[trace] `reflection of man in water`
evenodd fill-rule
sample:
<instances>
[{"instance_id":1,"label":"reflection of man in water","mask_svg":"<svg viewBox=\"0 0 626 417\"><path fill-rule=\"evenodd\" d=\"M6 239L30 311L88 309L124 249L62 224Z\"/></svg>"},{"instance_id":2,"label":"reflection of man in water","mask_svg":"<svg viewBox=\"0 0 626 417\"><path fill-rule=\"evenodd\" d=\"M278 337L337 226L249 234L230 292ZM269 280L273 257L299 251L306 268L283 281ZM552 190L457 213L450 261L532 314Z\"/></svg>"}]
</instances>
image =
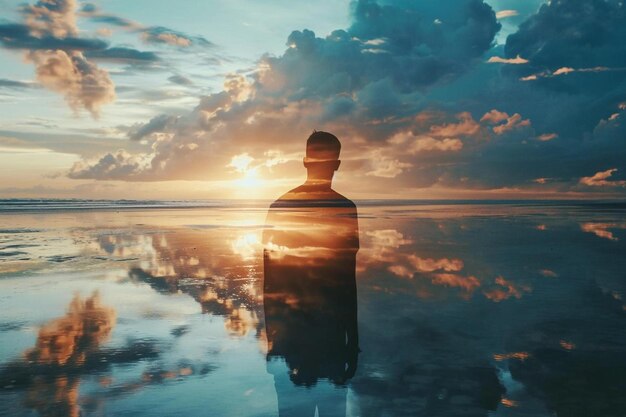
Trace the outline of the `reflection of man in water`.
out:
<instances>
[{"instance_id":1,"label":"reflection of man in water","mask_svg":"<svg viewBox=\"0 0 626 417\"><path fill-rule=\"evenodd\" d=\"M358 351L358 343L355 262L359 245L357 215L354 203L331 189L332 178L339 165L340 142L334 135L324 132L314 132L308 139L304 163L308 173L307 182L288 192L272 204L268 215L264 237L264 307L268 346L267 363L268 371L274 375L280 416L314 416L316 407L320 416L346 416L346 384L356 371Z\"/></svg>"}]
</instances>

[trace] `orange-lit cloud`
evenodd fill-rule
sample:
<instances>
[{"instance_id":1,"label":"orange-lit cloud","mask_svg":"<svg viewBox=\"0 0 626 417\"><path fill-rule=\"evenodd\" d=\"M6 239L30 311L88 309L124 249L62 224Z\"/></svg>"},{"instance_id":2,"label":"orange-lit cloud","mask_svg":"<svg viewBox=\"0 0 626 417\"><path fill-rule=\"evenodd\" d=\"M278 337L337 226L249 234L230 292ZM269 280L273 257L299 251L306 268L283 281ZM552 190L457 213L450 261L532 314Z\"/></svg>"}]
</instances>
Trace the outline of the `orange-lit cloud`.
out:
<instances>
[{"instance_id":1,"label":"orange-lit cloud","mask_svg":"<svg viewBox=\"0 0 626 417\"><path fill-rule=\"evenodd\" d=\"M464 266L463 260L458 259L453 259L443 258L439 259L427 258L422 258L412 254L408 256L409 263L414 267L416 271L423 272L431 272L441 270L448 272L457 272L462 270Z\"/></svg>"},{"instance_id":2,"label":"orange-lit cloud","mask_svg":"<svg viewBox=\"0 0 626 417\"><path fill-rule=\"evenodd\" d=\"M107 71L101 69L94 63L87 60L81 52L56 50L54 51L32 51L27 54L27 60L35 64L37 80L45 87L64 95L71 108L75 110L86 109L94 116L98 116L101 107L115 100L115 92L114 85Z\"/></svg>"},{"instance_id":3,"label":"orange-lit cloud","mask_svg":"<svg viewBox=\"0 0 626 417\"><path fill-rule=\"evenodd\" d=\"M501 361L509 359L514 359L518 360L523 361L527 359L531 356L528 352L522 352L514 352L499 354L494 354L493 356L494 360L499 361Z\"/></svg>"},{"instance_id":4,"label":"orange-lit cloud","mask_svg":"<svg viewBox=\"0 0 626 417\"><path fill-rule=\"evenodd\" d=\"M597 236L606 239L614 241L620 240L608 229L626 229L626 224L614 223L605 223L587 222L580 225L582 231L595 234Z\"/></svg>"},{"instance_id":5,"label":"orange-lit cloud","mask_svg":"<svg viewBox=\"0 0 626 417\"><path fill-rule=\"evenodd\" d=\"M65 316L50 322L41 327L35 347L24 354L29 360L38 363L61 365L81 363L90 350L96 349L100 344L106 340L115 324L115 313L113 309L102 305L98 293L94 293L91 297L84 300L78 295L74 297Z\"/></svg>"},{"instance_id":6,"label":"orange-lit cloud","mask_svg":"<svg viewBox=\"0 0 626 417\"><path fill-rule=\"evenodd\" d=\"M430 137L427 136L423 137L417 137L413 143L410 148L410 153L418 153L424 151L458 151L463 148L463 144L460 139L453 138L437 139Z\"/></svg>"},{"instance_id":7,"label":"orange-lit cloud","mask_svg":"<svg viewBox=\"0 0 626 417\"><path fill-rule=\"evenodd\" d=\"M498 19L502 19L519 15L519 12L516 10L510 9L506 9L508 10L503 10L496 12L496 18Z\"/></svg>"},{"instance_id":8,"label":"orange-lit cloud","mask_svg":"<svg viewBox=\"0 0 626 417\"><path fill-rule=\"evenodd\" d=\"M530 126L530 121L527 119L522 119L522 117L518 112L510 116L506 113L500 112L493 110L491 112L484 115L481 119L495 124L492 129L497 135L501 135L511 130ZM497 124L501 122L505 123Z\"/></svg>"},{"instance_id":9,"label":"orange-lit cloud","mask_svg":"<svg viewBox=\"0 0 626 417\"><path fill-rule=\"evenodd\" d=\"M84 50L105 48L107 44L97 40L79 38L79 28L76 26L77 4L75 0L40 0L36 4L23 6L21 10L24 23L22 32L16 30L0 39L7 47L26 50L26 60L35 65L37 79L43 86L64 96L70 107L76 111L84 109L90 112L96 118L102 106L115 100L114 85L107 71L99 68L95 63L88 60L84 54Z\"/></svg>"},{"instance_id":10,"label":"orange-lit cloud","mask_svg":"<svg viewBox=\"0 0 626 417\"><path fill-rule=\"evenodd\" d=\"M609 180L618 169L617 168L613 168L605 171L597 172L593 176L587 177L582 177L579 182L581 184L593 187L612 186L622 187L626 187L626 180Z\"/></svg>"},{"instance_id":11,"label":"orange-lit cloud","mask_svg":"<svg viewBox=\"0 0 626 417\"><path fill-rule=\"evenodd\" d=\"M537 139L544 142L552 140L558 137L558 134L554 133L546 133L538 136Z\"/></svg>"},{"instance_id":12,"label":"orange-lit cloud","mask_svg":"<svg viewBox=\"0 0 626 417\"><path fill-rule=\"evenodd\" d=\"M560 276L555 272L551 270L547 269L543 269L539 271L541 275L542 275L545 277L550 277L552 278Z\"/></svg>"},{"instance_id":13,"label":"orange-lit cloud","mask_svg":"<svg viewBox=\"0 0 626 417\"><path fill-rule=\"evenodd\" d=\"M490 63L496 63L511 64L516 65L525 64L529 62L528 60L523 58L519 55L518 55L514 58L502 58L497 56L493 56L489 58L487 62Z\"/></svg>"},{"instance_id":14,"label":"orange-lit cloud","mask_svg":"<svg viewBox=\"0 0 626 417\"><path fill-rule=\"evenodd\" d=\"M496 287L489 289L483 291L483 294L489 299L495 302L499 302L507 299L511 297L518 298L518 299L522 297L523 293L532 291L531 287L525 285L517 284L507 280L504 277L500 276L495 279Z\"/></svg>"},{"instance_id":15,"label":"orange-lit cloud","mask_svg":"<svg viewBox=\"0 0 626 417\"><path fill-rule=\"evenodd\" d=\"M455 274L445 273L438 273L433 276L432 282L436 285L440 285L452 287L457 287L463 290L468 293L472 292L481 285L479 280L474 276L463 276Z\"/></svg>"}]
</instances>

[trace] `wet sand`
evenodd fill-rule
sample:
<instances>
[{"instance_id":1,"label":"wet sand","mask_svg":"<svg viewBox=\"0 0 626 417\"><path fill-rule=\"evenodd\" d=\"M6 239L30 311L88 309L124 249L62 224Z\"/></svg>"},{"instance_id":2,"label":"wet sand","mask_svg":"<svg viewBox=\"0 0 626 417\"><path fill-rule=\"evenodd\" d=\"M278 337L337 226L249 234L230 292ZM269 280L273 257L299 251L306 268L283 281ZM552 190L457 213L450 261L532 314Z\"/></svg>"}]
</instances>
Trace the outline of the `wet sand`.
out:
<instances>
[{"instance_id":1,"label":"wet sand","mask_svg":"<svg viewBox=\"0 0 626 417\"><path fill-rule=\"evenodd\" d=\"M357 259L357 286L361 353L357 373L348 386L347 416L458 415L609 416L626 414L626 334L626 223L623 208L526 204L472 205L377 205L359 206L361 247ZM245 207L64 210L0 213L0 416L171 415L277 416L277 401L272 376L267 371L262 298L263 268L261 236L266 214L265 206Z\"/></svg>"}]
</instances>

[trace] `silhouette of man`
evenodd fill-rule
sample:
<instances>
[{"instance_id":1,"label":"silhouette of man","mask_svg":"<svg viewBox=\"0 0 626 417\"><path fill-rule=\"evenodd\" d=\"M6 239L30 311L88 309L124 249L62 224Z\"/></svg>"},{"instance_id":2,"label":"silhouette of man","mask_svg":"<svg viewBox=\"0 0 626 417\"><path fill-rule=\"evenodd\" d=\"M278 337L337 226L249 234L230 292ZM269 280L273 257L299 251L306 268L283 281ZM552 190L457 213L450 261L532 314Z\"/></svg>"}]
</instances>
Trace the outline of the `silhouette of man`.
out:
<instances>
[{"instance_id":1,"label":"silhouette of man","mask_svg":"<svg viewBox=\"0 0 626 417\"><path fill-rule=\"evenodd\" d=\"M356 372L358 352L357 301L355 274L356 256L359 246L357 214L355 203L331 189L333 175L339 167L340 142L334 135L324 132L315 132L308 138L304 163L308 173L306 182L282 196L270 206L263 237L264 245L264 305L266 332L268 342L267 365L268 372L274 375L280 417L293 416L314 416L316 407L320 416L346 416L346 383Z\"/></svg>"}]
</instances>

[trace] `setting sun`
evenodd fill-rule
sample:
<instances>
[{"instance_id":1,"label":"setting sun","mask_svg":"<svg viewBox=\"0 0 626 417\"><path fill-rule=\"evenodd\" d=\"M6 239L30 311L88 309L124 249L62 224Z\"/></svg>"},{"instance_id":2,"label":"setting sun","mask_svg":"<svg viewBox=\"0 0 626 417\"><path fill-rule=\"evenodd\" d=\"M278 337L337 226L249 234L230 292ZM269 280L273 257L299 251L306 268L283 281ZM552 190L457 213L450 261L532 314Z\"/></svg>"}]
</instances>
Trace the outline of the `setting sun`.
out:
<instances>
[{"instance_id":1,"label":"setting sun","mask_svg":"<svg viewBox=\"0 0 626 417\"><path fill-rule=\"evenodd\" d=\"M251 169L244 170L244 177L236 181L235 182L237 186L242 187L255 187L261 185L262 181L258 176L258 172L256 168Z\"/></svg>"},{"instance_id":2,"label":"setting sun","mask_svg":"<svg viewBox=\"0 0 626 417\"><path fill-rule=\"evenodd\" d=\"M258 167L252 167L250 166L255 159L251 157L246 153L232 156L231 162L227 166L235 169L236 172L243 174L243 178L238 179L233 182L236 187L245 187L247 188L260 186L261 182L259 178Z\"/></svg>"}]
</instances>

